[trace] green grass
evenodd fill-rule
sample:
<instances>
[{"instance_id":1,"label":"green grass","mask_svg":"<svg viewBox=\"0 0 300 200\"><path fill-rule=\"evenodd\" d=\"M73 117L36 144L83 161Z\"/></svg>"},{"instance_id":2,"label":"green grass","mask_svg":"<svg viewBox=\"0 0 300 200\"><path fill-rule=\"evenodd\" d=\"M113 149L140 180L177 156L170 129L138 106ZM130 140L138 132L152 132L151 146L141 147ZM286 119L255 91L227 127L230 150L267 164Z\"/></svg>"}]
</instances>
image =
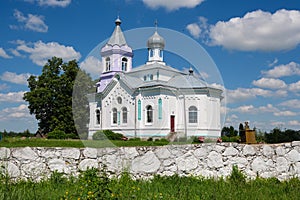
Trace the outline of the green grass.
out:
<instances>
[{"instance_id":1,"label":"green grass","mask_svg":"<svg viewBox=\"0 0 300 200\"><path fill-rule=\"evenodd\" d=\"M164 199L169 200L174 199L178 200L219 199L223 200L230 199L288 199L299 199L300 180L296 178L287 181L281 182L274 178L268 179L263 179L259 178L249 181L245 181L244 177L239 175L232 175L226 179L207 179L199 177L180 177L177 175L166 177L155 176L152 180L132 180L129 175L125 173L118 179L114 178L110 179L104 173L100 173L95 170L89 170L81 174L78 178L72 177L68 179L57 173L53 173L50 179L45 180L35 183L31 180L27 181L18 181L14 182L5 176L0 177L0 200L28 200L37 199L41 200L72 199L116 199L121 200L138 199L142 200L151 199Z\"/></svg>"},{"instance_id":2,"label":"green grass","mask_svg":"<svg viewBox=\"0 0 300 200\"><path fill-rule=\"evenodd\" d=\"M71 147L79 148L88 147L100 148L105 147L113 147L118 146L116 147L125 146L160 146L170 144L169 142L163 141L122 141L116 140L112 141L108 140L97 140L99 141L91 140L62 140L50 139L28 138L23 139L21 138L5 138L4 140L0 141L0 147L10 147L8 148L17 147ZM172 143L175 144L185 144L183 143Z\"/></svg>"}]
</instances>

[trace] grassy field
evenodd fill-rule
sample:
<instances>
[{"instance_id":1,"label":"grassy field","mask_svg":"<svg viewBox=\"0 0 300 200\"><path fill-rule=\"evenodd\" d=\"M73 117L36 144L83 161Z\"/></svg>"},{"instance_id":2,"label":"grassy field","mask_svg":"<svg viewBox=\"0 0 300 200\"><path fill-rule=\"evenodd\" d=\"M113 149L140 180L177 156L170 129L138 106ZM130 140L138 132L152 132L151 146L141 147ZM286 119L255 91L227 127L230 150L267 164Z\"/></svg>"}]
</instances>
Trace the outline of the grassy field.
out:
<instances>
[{"instance_id":1,"label":"grassy field","mask_svg":"<svg viewBox=\"0 0 300 200\"><path fill-rule=\"evenodd\" d=\"M138 199L142 200L163 199L169 200L174 199L179 200L220 199L224 200L229 199L281 199L294 200L299 199L300 180L295 178L288 181L281 182L274 178L270 179L263 179L259 178L250 181L246 181L243 175L239 172L233 172L229 178L216 180L214 179L206 179L198 177L180 177L176 175L168 177L161 177L157 176L150 180L132 180L127 173L123 174L119 179L115 178L109 179L106 175L95 170L89 170L84 172L77 178L72 177L68 179L57 173L53 173L49 179L36 183L30 180L26 181L18 181L14 182L4 175L0 176L0 200L31 200L35 199L42 200L73 199L77 200L98 199L117 199L121 200Z\"/></svg>"},{"instance_id":2,"label":"grassy field","mask_svg":"<svg viewBox=\"0 0 300 200\"><path fill-rule=\"evenodd\" d=\"M26 146L33 147L73 147L78 148L89 147L100 148L104 147L127 146L160 146L169 144L169 142L165 141L133 141L135 140L129 141L124 141L116 140L112 141L108 140L61 140L49 139L29 138L7 138L1 141L0 142L0 147L28 147ZM184 143L177 143L172 143L175 144L185 144Z\"/></svg>"}]
</instances>

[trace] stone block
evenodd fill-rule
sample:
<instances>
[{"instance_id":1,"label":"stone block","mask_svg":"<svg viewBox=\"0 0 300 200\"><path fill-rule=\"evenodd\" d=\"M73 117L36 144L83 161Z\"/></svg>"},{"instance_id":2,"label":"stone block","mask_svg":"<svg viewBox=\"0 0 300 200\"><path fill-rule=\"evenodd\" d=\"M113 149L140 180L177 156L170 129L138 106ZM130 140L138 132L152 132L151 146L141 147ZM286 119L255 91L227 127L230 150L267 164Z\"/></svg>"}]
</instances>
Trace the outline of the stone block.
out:
<instances>
[{"instance_id":1,"label":"stone block","mask_svg":"<svg viewBox=\"0 0 300 200\"><path fill-rule=\"evenodd\" d=\"M38 155L29 147L24 147L26 148L20 148L16 149L13 151L12 152L12 156L16 158L20 161L22 162L26 160L30 160L33 161L37 159L38 159Z\"/></svg>"},{"instance_id":2,"label":"stone block","mask_svg":"<svg viewBox=\"0 0 300 200\"><path fill-rule=\"evenodd\" d=\"M145 155L138 157L135 158L132 162L131 170L135 173L155 173L159 169L161 164L159 160L156 156L152 151L148 151Z\"/></svg>"},{"instance_id":3,"label":"stone block","mask_svg":"<svg viewBox=\"0 0 300 200\"><path fill-rule=\"evenodd\" d=\"M80 155L80 150L77 148L64 148L62 151L62 157L64 158L75 159L79 159Z\"/></svg>"}]
</instances>

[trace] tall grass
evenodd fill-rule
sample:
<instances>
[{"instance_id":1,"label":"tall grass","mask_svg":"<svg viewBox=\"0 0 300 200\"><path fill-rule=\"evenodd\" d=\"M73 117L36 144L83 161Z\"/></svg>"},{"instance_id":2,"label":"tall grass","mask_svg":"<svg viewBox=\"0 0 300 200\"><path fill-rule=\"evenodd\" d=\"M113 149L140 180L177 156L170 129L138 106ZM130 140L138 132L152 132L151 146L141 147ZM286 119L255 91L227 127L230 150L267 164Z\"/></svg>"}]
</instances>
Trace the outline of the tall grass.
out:
<instances>
[{"instance_id":1,"label":"tall grass","mask_svg":"<svg viewBox=\"0 0 300 200\"><path fill-rule=\"evenodd\" d=\"M52 174L50 178L37 182L32 180L22 181L23 180L15 181L11 180L8 176L2 174L0 178L0 199L11 200L29 200L37 199L41 200L71 199L117 199L121 200L134 199L164 199L168 200L173 199L179 200L220 199L299 199L300 180L296 178L281 182L275 178L267 179L257 178L254 180L246 181L245 176L235 168L232 173L228 178L214 179L210 178L208 179L200 177L181 177L177 175L169 176L156 176L152 179L146 180L141 179L137 180L132 179L128 173L124 173L118 178L109 178L105 172L92 169L83 172L77 177L66 178L61 174L56 172Z\"/></svg>"}]
</instances>

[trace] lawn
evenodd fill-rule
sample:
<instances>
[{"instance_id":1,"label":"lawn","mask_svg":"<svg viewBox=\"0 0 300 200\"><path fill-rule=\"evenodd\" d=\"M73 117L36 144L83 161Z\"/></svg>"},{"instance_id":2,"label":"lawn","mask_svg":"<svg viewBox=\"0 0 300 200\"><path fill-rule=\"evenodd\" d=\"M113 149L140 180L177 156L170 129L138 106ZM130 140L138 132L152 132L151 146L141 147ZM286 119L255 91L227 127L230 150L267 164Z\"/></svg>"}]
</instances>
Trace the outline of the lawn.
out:
<instances>
[{"instance_id":1,"label":"lawn","mask_svg":"<svg viewBox=\"0 0 300 200\"><path fill-rule=\"evenodd\" d=\"M136 146L160 146L170 144L168 141L143 141L129 140L127 141L113 140L63 140L50 139L30 138L19 138L15 137L17 138L5 138L4 140L0 141L0 147L10 147L8 148L15 147L67 147L71 147L80 148L89 147L100 148L105 147ZM172 143L175 144L187 144L186 143L182 143L178 142L180 143Z\"/></svg>"},{"instance_id":2,"label":"lawn","mask_svg":"<svg viewBox=\"0 0 300 200\"><path fill-rule=\"evenodd\" d=\"M41 200L72 199L80 200L95 199L116 199L120 200L139 199L141 200L164 199L168 200L173 199L179 200L220 199L224 200L228 199L232 200L237 199L299 199L300 180L295 178L288 181L280 182L276 178L266 179L258 178L247 182L240 172L234 173L228 178L224 179L207 179L199 177L180 177L177 175L166 177L157 176L150 180L132 180L129 175L125 173L119 178L113 178L109 179L104 172L100 173L96 170L89 170L81 173L79 177L72 177L68 179L57 173L53 173L51 177L37 183L30 180L26 181L18 181L14 182L4 175L0 176L0 199L11 200L27 200L37 199Z\"/></svg>"}]
</instances>

